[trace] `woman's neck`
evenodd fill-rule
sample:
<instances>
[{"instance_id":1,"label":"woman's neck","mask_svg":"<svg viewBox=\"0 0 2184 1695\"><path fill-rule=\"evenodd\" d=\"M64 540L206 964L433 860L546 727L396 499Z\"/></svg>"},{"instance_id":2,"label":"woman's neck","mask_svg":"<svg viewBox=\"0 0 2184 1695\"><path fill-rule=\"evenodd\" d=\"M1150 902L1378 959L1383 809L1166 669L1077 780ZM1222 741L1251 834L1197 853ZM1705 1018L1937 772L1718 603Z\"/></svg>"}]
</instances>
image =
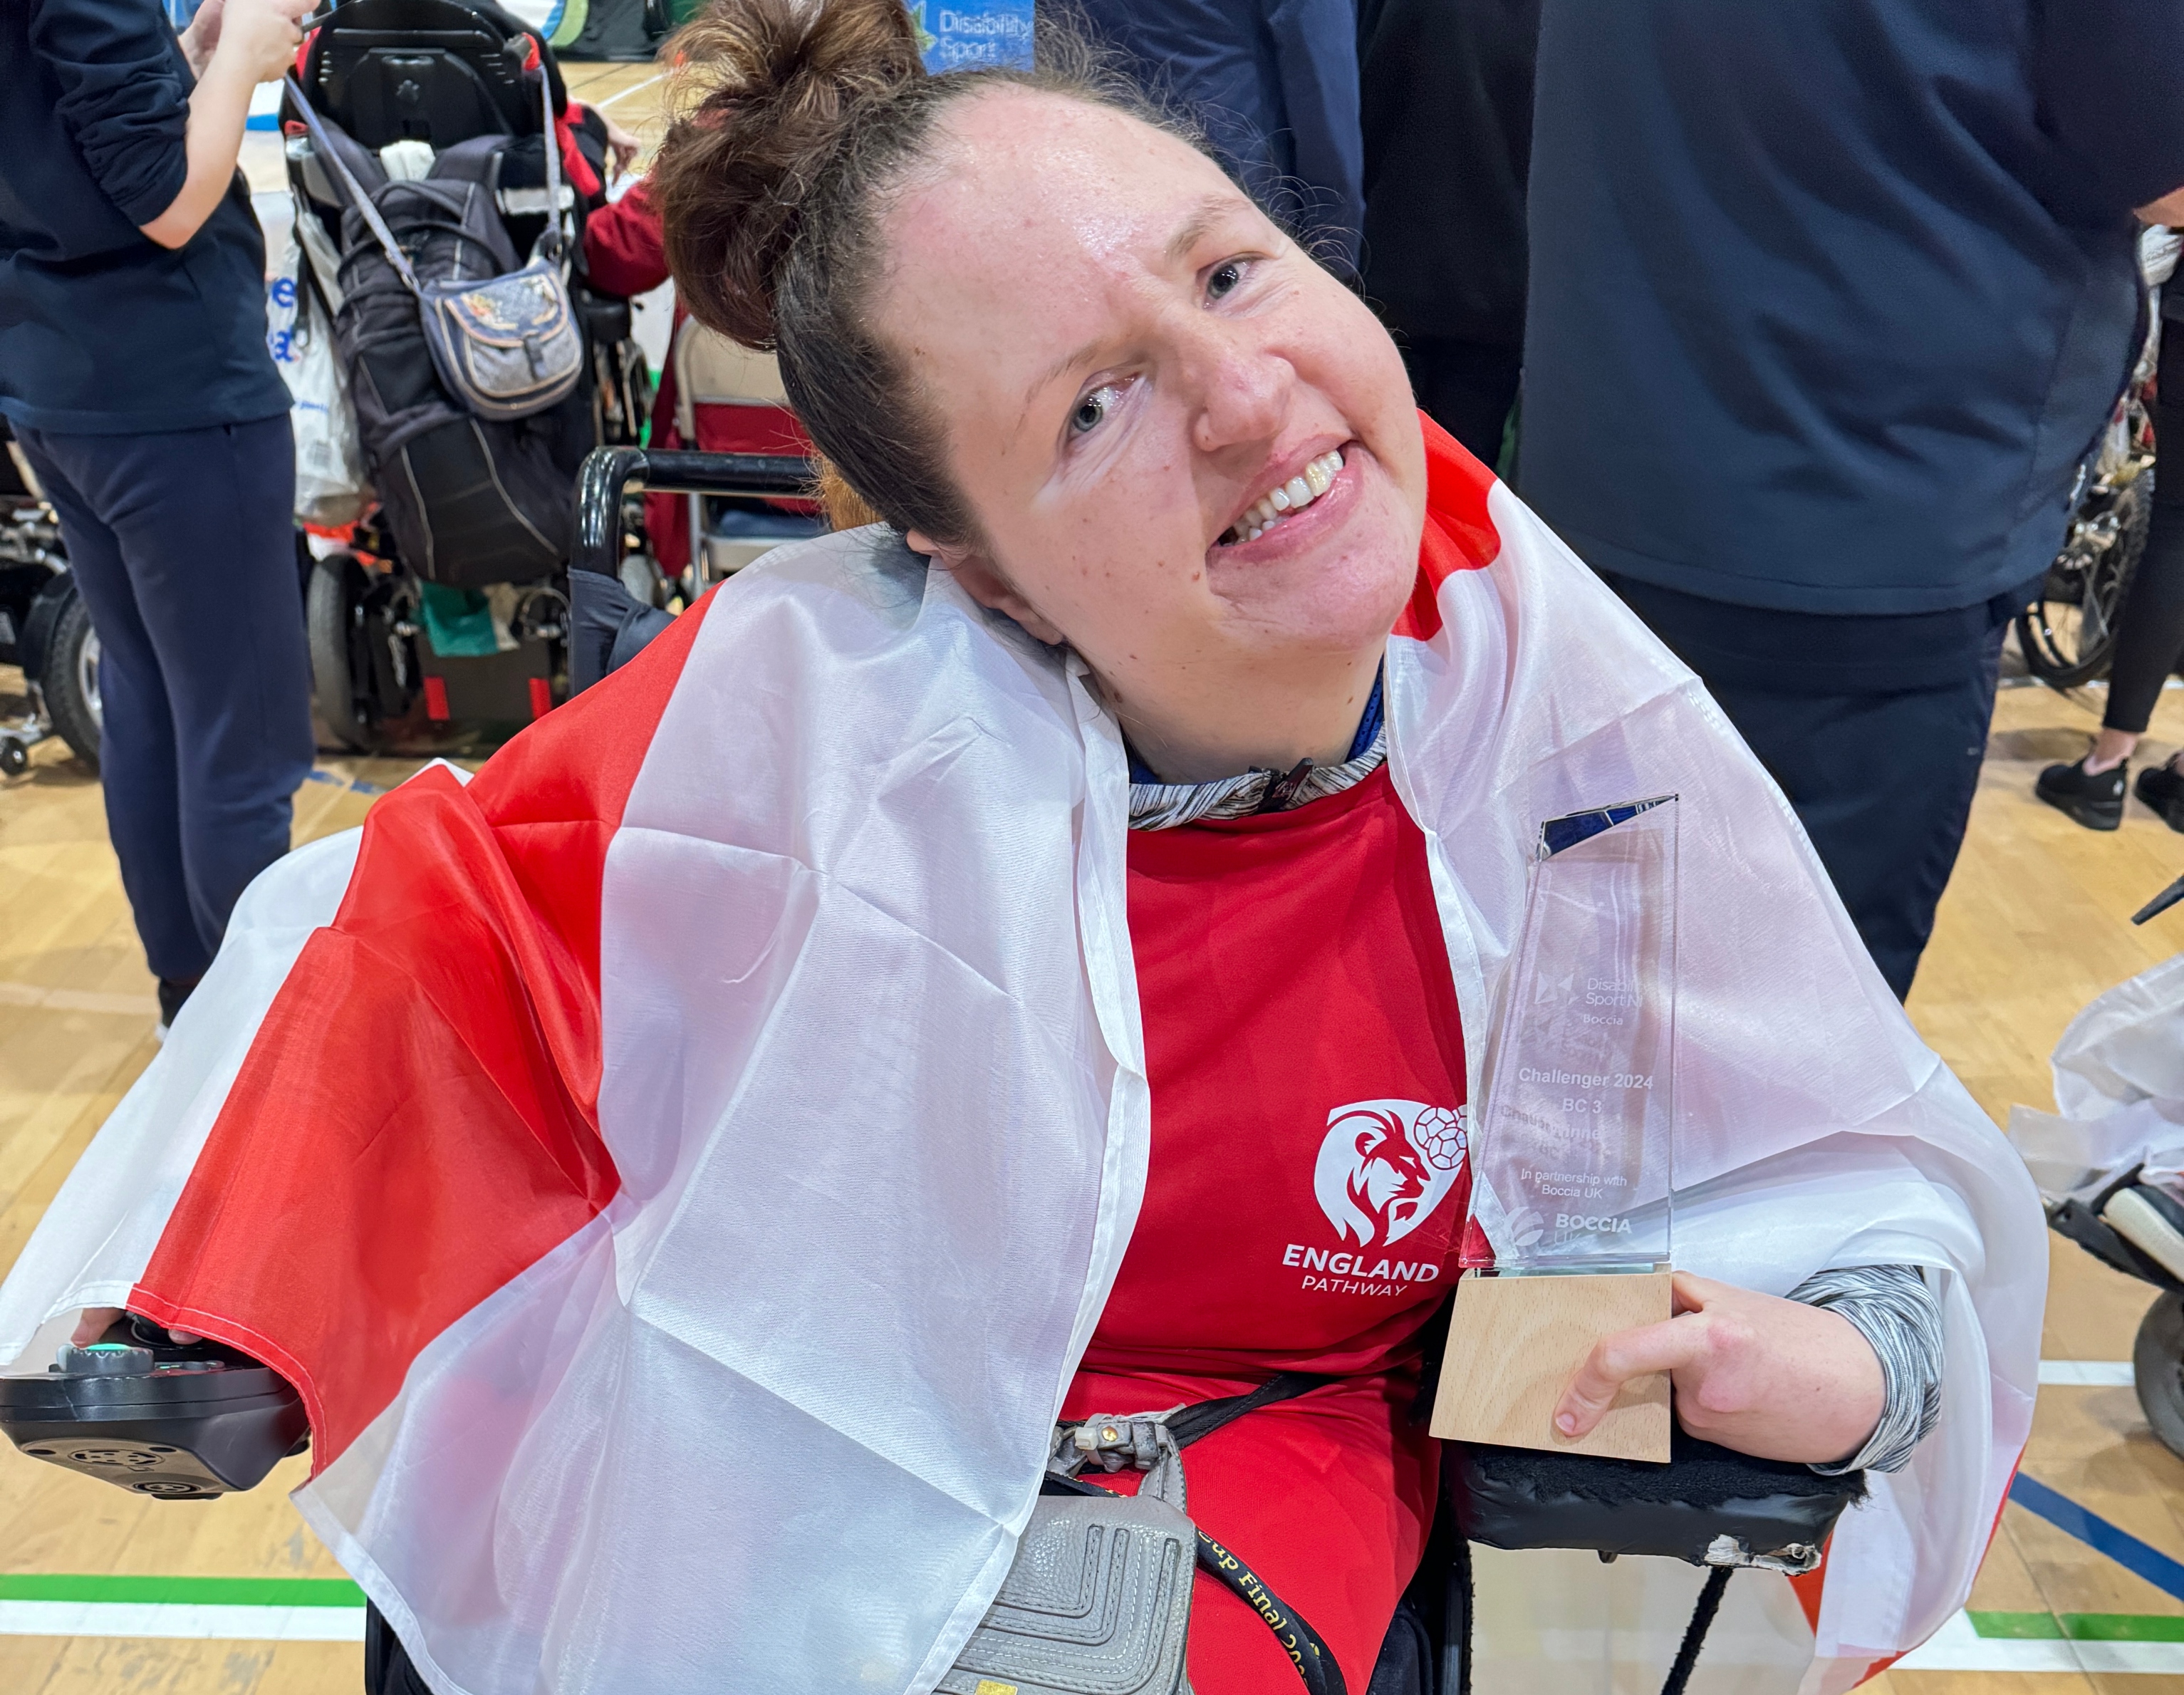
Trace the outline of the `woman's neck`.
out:
<instances>
[{"instance_id":1,"label":"woman's neck","mask_svg":"<svg viewBox=\"0 0 2184 1695\"><path fill-rule=\"evenodd\" d=\"M1384 649L1384 642L1365 651L1207 680L1155 698L1123 696L1102 679L1103 690L1138 756L1167 783L1214 782L1254 769L1290 770L1302 759L1323 766L1346 761L1375 681Z\"/></svg>"}]
</instances>

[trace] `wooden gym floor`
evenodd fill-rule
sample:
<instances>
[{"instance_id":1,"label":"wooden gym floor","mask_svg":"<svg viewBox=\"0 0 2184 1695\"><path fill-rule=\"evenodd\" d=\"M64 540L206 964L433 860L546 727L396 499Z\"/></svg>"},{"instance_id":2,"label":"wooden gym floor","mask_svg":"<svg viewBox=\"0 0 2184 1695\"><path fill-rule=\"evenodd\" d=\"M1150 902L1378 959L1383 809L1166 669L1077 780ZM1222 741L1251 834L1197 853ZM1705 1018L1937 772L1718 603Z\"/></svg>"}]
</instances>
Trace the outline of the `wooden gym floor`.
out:
<instances>
[{"instance_id":1,"label":"wooden gym floor","mask_svg":"<svg viewBox=\"0 0 2184 1695\"><path fill-rule=\"evenodd\" d=\"M192 1506L143 1501L0 1450L0 1695L355 1695L361 1684L356 1594L284 1498L305 1470L299 1458L254 1492ZM1868 1687L1883 1695L2184 1695L2184 1466L2148 1432L2123 1367L2149 1291L2059 1243L2053 1257L2042 1397L2018 1499L2008 1507L1968 1609L1914 1662ZM2013 1102L2051 1105L2046 1057L2066 1022L2092 996L2184 946L2184 907L2138 931L2126 916L2184 867L2184 840L2135 804L2120 834L2089 834L2030 798L2038 767L2081 752L2099 701L2021 687L2003 694L1968 840L1910 1006L1919 1026L1998 1121ZM107 842L98 781L49 742L22 778L0 781L0 1274L4 1274L86 1141L153 1054L155 1004ZM376 794L411 772L418 761L325 758L296 798L298 843L360 823ZM658 134L658 75L651 65L571 65L569 86L650 141ZM2184 739L2184 694L2164 699L2147 751L2159 758ZM254 135L244 162L256 189L280 187L278 143ZM24 711L20 674L0 667L0 720Z\"/></svg>"}]
</instances>

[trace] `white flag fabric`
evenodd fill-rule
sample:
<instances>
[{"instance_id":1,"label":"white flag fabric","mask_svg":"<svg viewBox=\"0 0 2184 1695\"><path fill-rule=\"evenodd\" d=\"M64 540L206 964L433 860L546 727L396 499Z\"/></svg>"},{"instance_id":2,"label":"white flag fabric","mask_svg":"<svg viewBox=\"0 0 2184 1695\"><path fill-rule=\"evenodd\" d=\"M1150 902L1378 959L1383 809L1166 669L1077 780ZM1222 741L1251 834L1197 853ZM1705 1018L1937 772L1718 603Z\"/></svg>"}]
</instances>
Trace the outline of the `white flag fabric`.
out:
<instances>
[{"instance_id":1,"label":"white flag fabric","mask_svg":"<svg viewBox=\"0 0 2184 1695\"><path fill-rule=\"evenodd\" d=\"M2184 955L2180 953L2103 993L2085 1006L2066 1028L2052 1056L2056 1108L2054 1114L2021 1106L2013 1108L2008 1133L2043 1193L2058 1199L2072 1195L2086 1201L2136 1166L2142 1178L2184 1201Z\"/></svg>"},{"instance_id":2,"label":"white flag fabric","mask_svg":"<svg viewBox=\"0 0 2184 1695\"><path fill-rule=\"evenodd\" d=\"M930 1691L991 1600L1034 1499L1050 1427L1127 1246L1145 1179L1150 1111L1124 895L1128 771L1117 731L1073 660L1031 640L875 528L779 550L716 591L630 666L513 741L468 786L431 772L379 801L362 833L289 857L260 878L172 1040L59 1194L0 1296L0 1360L60 1311L113 1301L247 1348L296 1382L312 1415L315 1473L298 1503L443 1695L689 1695L773 1687L817 1695ZM1945 1310L1948 1363L1936 1432L1837 1528L1824 1575L1802 1584L1808 1689L1842 1689L1936 1629L1964 1599L2030 1426L2046 1259L2035 1191L1997 1132L1913 1029L1869 963L1787 806L1695 681L1511 494L1427 424L1432 486L1419 587L1388 651L1385 696L1393 782L1424 834L1474 1074L1521 915L1529 851L1542 817L1670 791L1681 795L1677 1260L1685 1269L1780 1294L1824 1266L1908 1263L1930 1268Z\"/></svg>"}]
</instances>

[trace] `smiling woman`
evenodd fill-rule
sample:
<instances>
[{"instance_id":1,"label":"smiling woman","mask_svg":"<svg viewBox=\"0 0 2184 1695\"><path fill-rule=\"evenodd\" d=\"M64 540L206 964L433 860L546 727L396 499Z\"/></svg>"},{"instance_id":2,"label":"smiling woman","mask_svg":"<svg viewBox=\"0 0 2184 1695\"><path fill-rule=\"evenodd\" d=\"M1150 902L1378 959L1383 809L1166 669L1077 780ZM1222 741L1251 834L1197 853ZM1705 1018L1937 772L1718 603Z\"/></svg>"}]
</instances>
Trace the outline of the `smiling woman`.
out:
<instances>
[{"instance_id":1,"label":"smiling woman","mask_svg":"<svg viewBox=\"0 0 2184 1695\"><path fill-rule=\"evenodd\" d=\"M832 4L816 16L782 1L717 8L678 38L687 116L669 135L653 178L678 285L694 314L746 343L777 348L789 398L838 472L881 515L983 603L1085 657L1137 748L1173 782L1342 756L1377 673L1379 647L1414 581L1426 484L1419 429L1398 354L1368 310L1229 181L1186 129L1094 65L927 78L898 7Z\"/></svg>"},{"instance_id":2,"label":"smiling woman","mask_svg":"<svg viewBox=\"0 0 2184 1695\"><path fill-rule=\"evenodd\" d=\"M1420 1393L1449 1289L1503 1229L1470 1163L1471 1104L1543 819L1678 794L1677 1317L1607 1338L1570 1377L1541 1445L1591 1430L1630 1378L1669 1372L1687 1431L1771 1460L1875 1473L1808 1608L1770 1571L1738 1579L1803 1652L1753 1656L1841 1689L1960 1607L2028 1429L2044 1263L2037 1199L1993 1128L1914 1034L1858 944L1780 796L1685 672L1482 466L1418 417L1387 334L1176 126L1108 77L1056 68L924 75L900 0L721 0L672 49L683 100L653 185L682 296L710 327L777 351L788 393L829 467L881 521L773 553L699 602L637 660L510 744L467 786L433 772L382 799L361 840L320 845L261 878L162 1057L92 1146L0 1295L0 1361L56 1313L116 1303L276 1364L310 1410L315 1478L300 1500L434 1688L499 1695L1098 1688L1069 1634L1089 1522L1175 1531L1186 1437L1189 1519L1223 1553L1129 1618L1161 1692L1251 1695L1290 1688L1414 1695L1439 1462Z\"/></svg>"}]
</instances>

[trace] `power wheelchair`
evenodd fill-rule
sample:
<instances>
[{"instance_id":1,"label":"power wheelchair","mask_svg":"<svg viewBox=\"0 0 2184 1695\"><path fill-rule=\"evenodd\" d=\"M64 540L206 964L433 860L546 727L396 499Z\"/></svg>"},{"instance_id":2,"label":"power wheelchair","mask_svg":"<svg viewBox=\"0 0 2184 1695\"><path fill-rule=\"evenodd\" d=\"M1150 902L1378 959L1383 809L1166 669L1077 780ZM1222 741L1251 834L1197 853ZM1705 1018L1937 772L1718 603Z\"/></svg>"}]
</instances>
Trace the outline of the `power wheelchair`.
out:
<instances>
[{"instance_id":1,"label":"power wheelchair","mask_svg":"<svg viewBox=\"0 0 2184 1695\"><path fill-rule=\"evenodd\" d=\"M31 711L21 720L0 720L0 777L17 777L28 768L31 747L56 735L94 772L98 769L101 722L98 640L70 570L58 521L42 498L3 418L0 420L0 662L18 665L24 672Z\"/></svg>"},{"instance_id":2,"label":"power wheelchair","mask_svg":"<svg viewBox=\"0 0 2184 1695\"><path fill-rule=\"evenodd\" d=\"M414 179L421 164L482 138L493 142L488 186L514 252L529 253L553 216L560 225L586 353L577 393L523 425L547 433L552 466L570 480L593 447L637 443L650 405L652 378L633 337L630 302L590 288L582 270L582 227L605 179L604 126L570 105L552 50L542 33L488 0L345 0L314 21L298 81L348 160L392 179ZM380 505L353 523L317 536L305 595L316 708L329 733L349 750L377 753L397 726L426 730L461 721L514 725L538 717L567 696L566 534L515 535L506 553L505 579L481 584L474 566L458 588L434 580L431 561L405 557ZM282 105L288 174L303 261L299 287L331 326L342 300L346 198L288 99ZM582 187L563 180L558 207L547 207L540 80L594 181ZM451 542L450 552L470 551L505 518L490 512Z\"/></svg>"}]
</instances>

